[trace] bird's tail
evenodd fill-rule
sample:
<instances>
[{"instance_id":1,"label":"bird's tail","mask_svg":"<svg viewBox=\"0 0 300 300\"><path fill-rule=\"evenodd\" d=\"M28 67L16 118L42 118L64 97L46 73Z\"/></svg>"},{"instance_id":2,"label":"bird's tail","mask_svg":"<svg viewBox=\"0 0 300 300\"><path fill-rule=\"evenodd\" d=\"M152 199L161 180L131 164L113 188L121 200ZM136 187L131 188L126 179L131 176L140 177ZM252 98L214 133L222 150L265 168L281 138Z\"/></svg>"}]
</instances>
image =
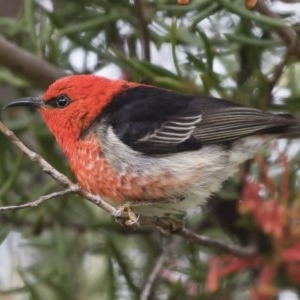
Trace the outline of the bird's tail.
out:
<instances>
[{"instance_id":1,"label":"bird's tail","mask_svg":"<svg viewBox=\"0 0 300 300\"><path fill-rule=\"evenodd\" d=\"M288 139L295 138L300 138L300 121L296 119L293 115L286 113L278 113L280 114L275 115L279 117L283 120L285 119L287 123L286 126L278 128L274 127L276 128L269 129L271 134L274 129L274 133L279 134L279 138L290 138Z\"/></svg>"},{"instance_id":2,"label":"bird's tail","mask_svg":"<svg viewBox=\"0 0 300 300\"><path fill-rule=\"evenodd\" d=\"M300 125L296 126L293 126L282 129L280 134L279 137L279 138L283 138L294 139L300 138Z\"/></svg>"}]
</instances>

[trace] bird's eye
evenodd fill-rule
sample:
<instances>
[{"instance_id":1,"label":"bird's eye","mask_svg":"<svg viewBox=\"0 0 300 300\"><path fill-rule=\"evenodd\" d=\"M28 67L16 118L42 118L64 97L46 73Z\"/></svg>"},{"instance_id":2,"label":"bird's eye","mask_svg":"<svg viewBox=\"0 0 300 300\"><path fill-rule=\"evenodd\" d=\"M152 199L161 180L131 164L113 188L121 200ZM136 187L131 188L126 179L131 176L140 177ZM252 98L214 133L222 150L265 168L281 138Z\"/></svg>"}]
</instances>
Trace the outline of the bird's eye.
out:
<instances>
[{"instance_id":1,"label":"bird's eye","mask_svg":"<svg viewBox=\"0 0 300 300\"><path fill-rule=\"evenodd\" d=\"M58 108L62 108L66 106L71 102L69 97L66 95L61 95L57 97L56 100L56 105Z\"/></svg>"}]
</instances>

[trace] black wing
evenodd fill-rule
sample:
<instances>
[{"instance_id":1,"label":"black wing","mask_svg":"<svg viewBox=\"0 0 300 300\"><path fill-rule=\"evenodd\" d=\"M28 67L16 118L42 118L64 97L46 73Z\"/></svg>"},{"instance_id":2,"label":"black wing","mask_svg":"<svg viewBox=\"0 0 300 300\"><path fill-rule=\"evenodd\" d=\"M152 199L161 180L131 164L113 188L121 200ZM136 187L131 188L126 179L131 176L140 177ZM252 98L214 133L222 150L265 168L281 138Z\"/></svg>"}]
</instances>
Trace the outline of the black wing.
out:
<instances>
[{"instance_id":1,"label":"black wing","mask_svg":"<svg viewBox=\"0 0 300 300\"><path fill-rule=\"evenodd\" d=\"M117 95L101 114L101 118L105 117L108 124L112 125L115 134L126 144L135 150L148 154L164 154L199 149L202 145L214 143L225 143L258 132L278 133L297 123L293 116L286 114L275 115L220 99L211 97L199 97L183 95L153 87L141 86L139 87L125 89L123 93Z\"/></svg>"}]
</instances>

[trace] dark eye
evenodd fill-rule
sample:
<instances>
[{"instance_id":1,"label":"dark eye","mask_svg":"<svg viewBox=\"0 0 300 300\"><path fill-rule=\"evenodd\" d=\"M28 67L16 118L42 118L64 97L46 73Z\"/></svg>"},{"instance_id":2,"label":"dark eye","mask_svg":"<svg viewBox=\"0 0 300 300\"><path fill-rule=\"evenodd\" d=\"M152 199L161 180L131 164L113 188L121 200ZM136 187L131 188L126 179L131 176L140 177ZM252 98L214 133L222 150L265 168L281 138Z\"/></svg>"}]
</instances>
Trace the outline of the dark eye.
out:
<instances>
[{"instance_id":1,"label":"dark eye","mask_svg":"<svg viewBox=\"0 0 300 300\"><path fill-rule=\"evenodd\" d=\"M57 97L55 103L56 101L56 107L61 108L65 107L66 106L71 102L69 97L66 95L61 95Z\"/></svg>"}]
</instances>

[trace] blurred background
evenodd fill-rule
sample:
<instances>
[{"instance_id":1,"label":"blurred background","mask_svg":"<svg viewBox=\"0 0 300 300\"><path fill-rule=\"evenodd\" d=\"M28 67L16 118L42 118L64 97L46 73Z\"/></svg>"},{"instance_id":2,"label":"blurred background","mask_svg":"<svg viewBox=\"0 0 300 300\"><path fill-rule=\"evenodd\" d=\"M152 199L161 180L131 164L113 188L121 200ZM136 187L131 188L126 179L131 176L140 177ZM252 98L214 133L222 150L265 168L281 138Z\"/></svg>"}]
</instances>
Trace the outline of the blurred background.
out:
<instances>
[{"instance_id":1,"label":"blurred background","mask_svg":"<svg viewBox=\"0 0 300 300\"><path fill-rule=\"evenodd\" d=\"M121 227L108 214L92 204L73 195L65 196L45 203L35 208L0 212L0 300L88 299L223 299L300 299L299 198L299 140L275 142L255 160L247 162L241 169L241 173L224 184L224 189L212 198L203 209L190 213L184 219L187 226L197 232L225 242L244 246L253 245L258 249L262 263L239 268L214 276L212 260L223 255L212 248L206 248L179 237L164 237L156 229L144 228L132 230ZM56 79L66 74L91 73L115 79L119 78L151 84L187 94L210 95L227 99L264 110L291 112L300 118L300 1L277 0L271 1L258 0L254 9L246 8L244 0L190 0L187 5L179 5L176 0L11 0L0 2L0 107L17 97L40 94ZM0 206L15 205L34 200L42 195L63 189L54 180L42 172L41 168L27 159L4 135L0 133ZM1 120L22 139L26 145L41 155L60 171L74 180L64 157L37 112L24 109L1 111ZM241 208L240 201L247 184L240 174L247 174L263 188L257 196L258 201L252 211L246 204ZM160 258L162 263L149 293L144 292L153 267L159 263ZM264 207L266 203L275 203L272 209Z\"/></svg>"}]
</instances>

